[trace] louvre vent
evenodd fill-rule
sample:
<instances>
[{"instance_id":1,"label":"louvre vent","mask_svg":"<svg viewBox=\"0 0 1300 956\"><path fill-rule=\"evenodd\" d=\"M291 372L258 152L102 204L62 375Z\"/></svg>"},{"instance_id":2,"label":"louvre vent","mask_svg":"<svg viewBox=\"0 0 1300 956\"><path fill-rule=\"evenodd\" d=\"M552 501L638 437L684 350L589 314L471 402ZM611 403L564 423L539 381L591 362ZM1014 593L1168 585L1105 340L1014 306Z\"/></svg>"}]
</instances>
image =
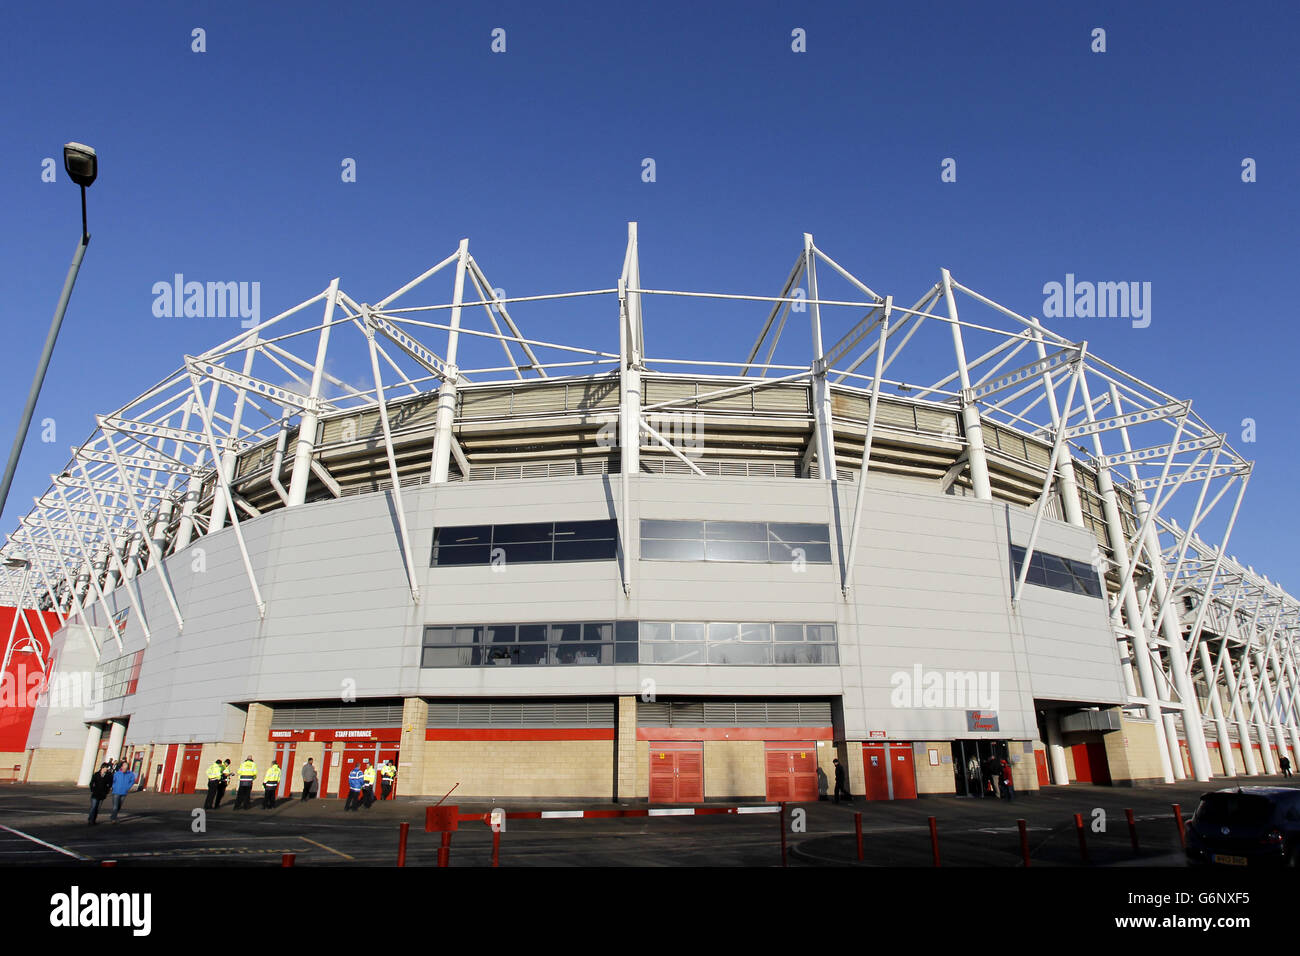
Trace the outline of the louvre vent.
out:
<instances>
[{"instance_id":1,"label":"louvre vent","mask_svg":"<svg viewBox=\"0 0 1300 956\"><path fill-rule=\"evenodd\" d=\"M829 701L773 700L769 701L747 699L743 700L677 701L638 702L638 725L643 727L764 726L791 727L795 726L822 727L831 725L831 707Z\"/></svg>"},{"instance_id":2,"label":"louvre vent","mask_svg":"<svg viewBox=\"0 0 1300 956\"><path fill-rule=\"evenodd\" d=\"M433 728L517 728L574 727L614 727L614 706L612 701L524 701L449 702L430 702L427 726Z\"/></svg>"},{"instance_id":3,"label":"louvre vent","mask_svg":"<svg viewBox=\"0 0 1300 956\"><path fill-rule=\"evenodd\" d=\"M403 709L402 704L363 704L322 706L291 703L273 706L271 729L303 729L396 727L401 726Z\"/></svg>"}]
</instances>

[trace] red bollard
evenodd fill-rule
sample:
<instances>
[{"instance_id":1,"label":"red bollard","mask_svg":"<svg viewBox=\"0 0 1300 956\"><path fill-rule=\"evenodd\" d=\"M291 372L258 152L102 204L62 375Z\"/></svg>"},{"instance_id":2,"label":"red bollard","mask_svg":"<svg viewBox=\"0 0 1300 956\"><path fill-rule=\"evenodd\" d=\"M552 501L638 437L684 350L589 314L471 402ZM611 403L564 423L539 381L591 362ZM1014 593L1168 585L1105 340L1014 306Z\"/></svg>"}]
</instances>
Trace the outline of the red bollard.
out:
<instances>
[{"instance_id":1,"label":"red bollard","mask_svg":"<svg viewBox=\"0 0 1300 956\"><path fill-rule=\"evenodd\" d=\"M1180 840L1180 844L1185 848L1185 835L1184 824L1180 804L1173 804L1172 806Z\"/></svg>"},{"instance_id":2,"label":"red bollard","mask_svg":"<svg viewBox=\"0 0 1300 956\"><path fill-rule=\"evenodd\" d=\"M499 856L500 834L500 830L494 827L493 834L492 867L499 867Z\"/></svg>"},{"instance_id":3,"label":"red bollard","mask_svg":"<svg viewBox=\"0 0 1300 956\"><path fill-rule=\"evenodd\" d=\"M1139 841L1133 809L1129 808L1125 810L1132 846L1134 853L1139 853Z\"/></svg>"},{"instance_id":4,"label":"red bollard","mask_svg":"<svg viewBox=\"0 0 1300 956\"><path fill-rule=\"evenodd\" d=\"M409 823L403 821L399 828L399 846L396 866L404 868L406 860L406 853L409 830Z\"/></svg>"},{"instance_id":5,"label":"red bollard","mask_svg":"<svg viewBox=\"0 0 1300 956\"><path fill-rule=\"evenodd\" d=\"M1082 862L1085 865L1089 865L1089 860L1084 825L1081 813L1075 813L1074 818L1078 839Z\"/></svg>"},{"instance_id":6,"label":"red bollard","mask_svg":"<svg viewBox=\"0 0 1300 956\"><path fill-rule=\"evenodd\" d=\"M437 866L441 868L449 866L449 852L451 839L451 835L450 831L443 831L441 837L441 844L437 853Z\"/></svg>"},{"instance_id":7,"label":"red bollard","mask_svg":"<svg viewBox=\"0 0 1300 956\"><path fill-rule=\"evenodd\" d=\"M292 853L286 853L282 855L281 868L293 867L295 863L296 854Z\"/></svg>"},{"instance_id":8,"label":"red bollard","mask_svg":"<svg viewBox=\"0 0 1300 956\"><path fill-rule=\"evenodd\" d=\"M856 840L857 858L861 862L864 858L862 831L862 816L860 812L854 812Z\"/></svg>"},{"instance_id":9,"label":"red bollard","mask_svg":"<svg viewBox=\"0 0 1300 956\"><path fill-rule=\"evenodd\" d=\"M779 820L781 843L781 863L782 867L787 867L786 829L785 818L786 809L786 805L783 800L780 804Z\"/></svg>"},{"instance_id":10,"label":"red bollard","mask_svg":"<svg viewBox=\"0 0 1300 956\"><path fill-rule=\"evenodd\" d=\"M937 831L937 821L935 817L931 816L928 820L933 852L933 864L936 868L941 866L941 862Z\"/></svg>"},{"instance_id":11,"label":"red bollard","mask_svg":"<svg viewBox=\"0 0 1300 956\"><path fill-rule=\"evenodd\" d=\"M1027 833L1027 825L1025 819L1018 819L1017 821L1019 832L1020 845L1023 861L1026 868L1030 867L1031 863L1030 858L1030 851Z\"/></svg>"}]
</instances>

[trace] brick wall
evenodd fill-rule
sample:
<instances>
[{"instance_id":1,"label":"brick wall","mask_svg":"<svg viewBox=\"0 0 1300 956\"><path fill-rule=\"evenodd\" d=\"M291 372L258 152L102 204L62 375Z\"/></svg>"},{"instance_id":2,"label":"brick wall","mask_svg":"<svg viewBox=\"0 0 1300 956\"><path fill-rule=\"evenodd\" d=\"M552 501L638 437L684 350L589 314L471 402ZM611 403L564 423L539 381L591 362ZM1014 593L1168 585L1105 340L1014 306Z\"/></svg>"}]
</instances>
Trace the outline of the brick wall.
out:
<instances>
[{"instance_id":1,"label":"brick wall","mask_svg":"<svg viewBox=\"0 0 1300 956\"><path fill-rule=\"evenodd\" d=\"M425 737L428 721L428 703L421 698L406 698L403 702L402 729L397 770L397 792L408 796L426 793L422 788L425 775L427 751Z\"/></svg>"},{"instance_id":2,"label":"brick wall","mask_svg":"<svg viewBox=\"0 0 1300 956\"><path fill-rule=\"evenodd\" d=\"M919 754L914 751L913 760L915 766L917 790L918 796L930 794L950 795L954 793L955 785L954 772L951 761L951 741L925 741L923 750ZM939 762L937 766L930 766L928 753L931 748L939 752ZM949 758L948 762L943 761L945 757Z\"/></svg>"},{"instance_id":3,"label":"brick wall","mask_svg":"<svg viewBox=\"0 0 1300 956\"><path fill-rule=\"evenodd\" d=\"M458 783L453 798L480 797L572 797L612 800L613 796L614 748L609 740L542 741L525 740L521 741L426 741L424 751L423 793L441 795ZM409 796L413 791L404 788L403 792Z\"/></svg>"},{"instance_id":4,"label":"brick wall","mask_svg":"<svg viewBox=\"0 0 1300 956\"><path fill-rule=\"evenodd\" d=\"M704 741L703 750L704 774L704 794L706 798L737 798L764 799L766 792L765 753L766 747L763 741L711 741Z\"/></svg>"},{"instance_id":5,"label":"brick wall","mask_svg":"<svg viewBox=\"0 0 1300 956\"><path fill-rule=\"evenodd\" d=\"M1102 734L1113 784L1126 785L1141 782L1164 781L1154 725L1150 722L1121 718L1121 731ZM1072 753L1067 749L1066 758L1074 778Z\"/></svg>"},{"instance_id":6,"label":"brick wall","mask_svg":"<svg viewBox=\"0 0 1300 956\"><path fill-rule=\"evenodd\" d=\"M28 772L28 783L53 782L74 784L79 773L84 752L82 748L73 749L57 748L44 748L36 750L33 754L30 768Z\"/></svg>"}]
</instances>

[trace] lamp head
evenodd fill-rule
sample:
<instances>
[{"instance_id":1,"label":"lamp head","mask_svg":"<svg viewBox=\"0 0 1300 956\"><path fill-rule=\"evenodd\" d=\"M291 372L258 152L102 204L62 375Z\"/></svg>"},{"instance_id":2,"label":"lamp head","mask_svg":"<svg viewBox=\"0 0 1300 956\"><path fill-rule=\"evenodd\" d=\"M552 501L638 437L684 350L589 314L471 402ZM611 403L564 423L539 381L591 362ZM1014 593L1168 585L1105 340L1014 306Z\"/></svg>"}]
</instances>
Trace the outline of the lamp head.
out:
<instances>
[{"instance_id":1,"label":"lamp head","mask_svg":"<svg viewBox=\"0 0 1300 956\"><path fill-rule=\"evenodd\" d=\"M79 143L74 142L65 144L64 151L65 170L74 183L84 188L90 186L95 181L97 174L97 159L96 152L93 148Z\"/></svg>"}]
</instances>

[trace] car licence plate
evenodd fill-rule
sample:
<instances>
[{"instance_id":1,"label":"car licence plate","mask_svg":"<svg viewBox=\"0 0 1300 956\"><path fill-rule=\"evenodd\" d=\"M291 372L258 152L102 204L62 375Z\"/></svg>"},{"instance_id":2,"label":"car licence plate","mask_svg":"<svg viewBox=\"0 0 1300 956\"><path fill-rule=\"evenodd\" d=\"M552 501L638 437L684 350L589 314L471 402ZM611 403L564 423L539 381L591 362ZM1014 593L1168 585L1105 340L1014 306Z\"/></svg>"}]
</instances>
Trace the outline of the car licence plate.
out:
<instances>
[{"instance_id":1,"label":"car licence plate","mask_svg":"<svg viewBox=\"0 0 1300 956\"><path fill-rule=\"evenodd\" d=\"M1214 854L1212 858L1214 863L1240 866L1244 866L1248 865L1247 858L1233 855Z\"/></svg>"}]
</instances>

